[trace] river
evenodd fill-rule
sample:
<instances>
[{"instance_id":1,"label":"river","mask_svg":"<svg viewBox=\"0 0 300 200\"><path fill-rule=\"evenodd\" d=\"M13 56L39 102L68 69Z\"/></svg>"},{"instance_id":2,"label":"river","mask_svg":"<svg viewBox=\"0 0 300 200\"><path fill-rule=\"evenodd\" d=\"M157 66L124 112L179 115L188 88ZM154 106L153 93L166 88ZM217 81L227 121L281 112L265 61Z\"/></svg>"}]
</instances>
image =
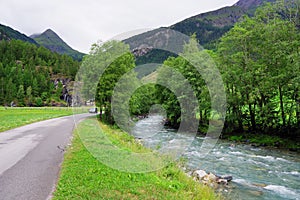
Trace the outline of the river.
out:
<instances>
[{"instance_id":1,"label":"river","mask_svg":"<svg viewBox=\"0 0 300 200\"><path fill-rule=\"evenodd\" d=\"M200 169L219 175L232 175L233 179L229 187L223 194L226 199L240 200L278 200L287 199L300 200L300 155L296 153L286 151L282 151L274 149L270 150L266 148L256 148L249 145L237 144L233 145L227 141L219 140L215 147L211 150L210 154L202 158L200 151L200 147L205 138L196 136L191 145L182 152L182 157L186 158L186 168L190 171ZM134 131L131 133L136 137L141 138L142 143L147 147L157 150L165 145L169 145L176 132L175 130L165 128L162 124L162 116L153 115L136 123ZM189 139L185 136L181 136L182 140Z\"/></svg>"}]
</instances>

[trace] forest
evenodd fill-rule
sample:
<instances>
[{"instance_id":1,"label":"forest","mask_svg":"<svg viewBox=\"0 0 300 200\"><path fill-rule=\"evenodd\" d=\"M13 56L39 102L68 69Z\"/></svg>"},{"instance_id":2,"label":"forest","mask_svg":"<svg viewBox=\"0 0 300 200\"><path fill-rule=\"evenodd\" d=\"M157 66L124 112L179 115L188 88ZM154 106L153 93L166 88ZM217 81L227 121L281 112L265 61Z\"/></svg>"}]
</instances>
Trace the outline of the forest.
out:
<instances>
[{"instance_id":1,"label":"forest","mask_svg":"<svg viewBox=\"0 0 300 200\"><path fill-rule=\"evenodd\" d=\"M19 40L11 40L7 41L3 40L0 43L0 104L7 106L50 106L59 102L62 102L61 98L63 89L62 79L74 80L74 78L80 65L80 63L65 55L60 55L49 50L43 47L39 47L33 44Z\"/></svg>"}]
</instances>

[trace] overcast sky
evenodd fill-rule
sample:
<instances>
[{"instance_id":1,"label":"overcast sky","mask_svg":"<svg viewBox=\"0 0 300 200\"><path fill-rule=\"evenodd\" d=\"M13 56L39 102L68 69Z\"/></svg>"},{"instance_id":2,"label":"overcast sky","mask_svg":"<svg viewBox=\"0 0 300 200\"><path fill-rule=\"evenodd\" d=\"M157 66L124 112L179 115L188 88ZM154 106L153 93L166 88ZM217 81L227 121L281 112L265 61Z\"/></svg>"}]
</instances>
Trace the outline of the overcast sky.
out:
<instances>
[{"instance_id":1,"label":"overcast sky","mask_svg":"<svg viewBox=\"0 0 300 200\"><path fill-rule=\"evenodd\" d=\"M99 40L105 41L119 34L137 29L152 28L157 28L163 26L168 26L192 16L226 6L234 5L238 0L180 0L176 1L166 0L73 0L0 0L0 24L7 25L29 36L29 35L42 32L49 28L53 30L66 42L73 48L85 53L89 52L90 46Z\"/></svg>"}]
</instances>

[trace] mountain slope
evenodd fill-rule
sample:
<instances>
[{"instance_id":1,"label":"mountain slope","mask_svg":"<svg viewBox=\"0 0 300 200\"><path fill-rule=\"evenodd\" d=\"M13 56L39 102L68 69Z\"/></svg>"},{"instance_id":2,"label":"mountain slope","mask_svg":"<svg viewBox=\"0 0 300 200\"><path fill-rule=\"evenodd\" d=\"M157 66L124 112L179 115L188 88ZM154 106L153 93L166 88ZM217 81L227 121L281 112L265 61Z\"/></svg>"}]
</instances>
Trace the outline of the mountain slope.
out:
<instances>
[{"instance_id":1,"label":"mountain slope","mask_svg":"<svg viewBox=\"0 0 300 200\"><path fill-rule=\"evenodd\" d=\"M213 11L197 15L184 20L169 27L171 29L161 28L155 29L151 31L134 36L123 41L128 44L129 44L134 53L138 49L148 49L147 54L140 55L136 55L137 61L136 60L137 65L140 65L148 63L162 63L166 58L173 54L153 48L153 44L166 44L176 39L176 34L169 29L180 32L188 36L196 33L197 38L202 46L207 49L214 49L218 40L238 22L242 16L247 15L252 16L257 8L267 2L273 2L277 0L239 0L236 4ZM153 72L153 67L146 69L142 69L138 67L136 71L138 72L139 76L145 76ZM148 51L149 49L154 49L150 51Z\"/></svg>"},{"instance_id":2,"label":"mountain slope","mask_svg":"<svg viewBox=\"0 0 300 200\"><path fill-rule=\"evenodd\" d=\"M241 0L237 2L234 6L237 6L242 8L246 10L250 10L254 8L258 8L257 7L262 5L266 2L274 2L277 0Z\"/></svg>"},{"instance_id":3,"label":"mountain slope","mask_svg":"<svg viewBox=\"0 0 300 200\"><path fill-rule=\"evenodd\" d=\"M169 27L169 28L180 32L189 36L196 32L197 38L202 46L208 48L213 48L212 44L220 38L225 33L232 28L235 23L238 22L243 15L253 15L257 7L262 5L267 2L273 2L277 0L241 0L232 6L226 7L213 11L205 13L200 14L189 18L175 24ZM131 37L125 41L133 48L131 49L137 48L142 45L139 42L140 40L145 41L149 41L151 37L151 41L153 41L156 35L160 36L164 34L165 29L158 28L152 31ZM155 42L159 42L160 38L156 38Z\"/></svg>"},{"instance_id":4,"label":"mountain slope","mask_svg":"<svg viewBox=\"0 0 300 200\"><path fill-rule=\"evenodd\" d=\"M0 24L0 40L11 40L13 39L20 40L34 44L38 45L37 44L36 41L29 37L24 34L20 33L19 31L15 30L10 27Z\"/></svg>"},{"instance_id":5,"label":"mountain slope","mask_svg":"<svg viewBox=\"0 0 300 200\"><path fill-rule=\"evenodd\" d=\"M232 6L226 7L213 11L197 15L177 23L170 27L172 29L178 31L187 35L191 35L195 32L201 45L207 48L214 48L214 43L225 33L232 28L235 23L239 21L242 16L247 15L254 15L255 9L267 2L273 2L276 0L241 0Z\"/></svg>"},{"instance_id":6,"label":"mountain slope","mask_svg":"<svg viewBox=\"0 0 300 200\"><path fill-rule=\"evenodd\" d=\"M53 52L56 52L60 54L64 54L68 55L72 57L76 60L82 60L82 58L84 54L77 51L73 49L60 38L55 32L50 29L47 29L46 31L40 34L35 34L31 36L30 37L35 40L38 44L43 46L49 49Z\"/></svg>"}]
</instances>

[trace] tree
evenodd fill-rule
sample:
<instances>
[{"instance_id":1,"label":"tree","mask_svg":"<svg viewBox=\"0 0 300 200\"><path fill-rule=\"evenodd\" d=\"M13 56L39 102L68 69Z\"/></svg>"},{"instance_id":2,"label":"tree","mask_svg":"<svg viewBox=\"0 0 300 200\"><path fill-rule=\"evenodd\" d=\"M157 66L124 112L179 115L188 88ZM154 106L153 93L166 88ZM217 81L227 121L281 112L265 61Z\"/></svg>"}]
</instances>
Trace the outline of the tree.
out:
<instances>
[{"instance_id":1,"label":"tree","mask_svg":"<svg viewBox=\"0 0 300 200\"><path fill-rule=\"evenodd\" d=\"M245 17L242 21L238 23L226 34L222 37L217 52L220 66L227 89L229 106L227 120L228 127L234 130L242 130L246 128L251 131L264 132L268 132L274 130L288 131L290 127L296 125L297 118L296 113L298 93L298 87L295 83L299 76L299 65L295 61L299 59L299 32L296 27L294 20L288 20L278 7L279 3L272 5L270 4L258 10L253 18Z\"/></svg>"},{"instance_id":2,"label":"tree","mask_svg":"<svg viewBox=\"0 0 300 200\"><path fill-rule=\"evenodd\" d=\"M31 106L33 102L32 89L30 85L26 90L26 104L29 106Z\"/></svg>"},{"instance_id":3,"label":"tree","mask_svg":"<svg viewBox=\"0 0 300 200\"><path fill-rule=\"evenodd\" d=\"M215 88L212 83L214 78L213 76L211 59L207 52L199 47L199 45L194 34L190 39L189 43L185 44L183 53L176 57L171 57L166 60L158 71L157 83L161 85L157 85L157 94L159 101L163 106L167 113L167 115L172 127L178 128L180 124L194 121L199 117L200 126L201 125L207 128L211 111L211 101L210 94L208 90L207 83L211 88ZM202 76L206 76L205 81Z\"/></svg>"},{"instance_id":4,"label":"tree","mask_svg":"<svg viewBox=\"0 0 300 200\"><path fill-rule=\"evenodd\" d=\"M63 90L63 85L61 81L58 81L58 83L56 87L55 96L55 98L59 101L60 100L63 93L62 94Z\"/></svg>"},{"instance_id":5,"label":"tree","mask_svg":"<svg viewBox=\"0 0 300 200\"><path fill-rule=\"evenodd\" d=\"M25 95L24 86L22 85L20 85L17 93L18 105L23 106L25 105L24 101Z\"/></svg>"},{"instance_id":6,"label":"tree","mask_svg":"<svg viewBox=\"0 0 300 200\"><path fill-rule=\"evenodd\" d=\"M108 41L110 42L94 44L91 49L90 54L85 57L81 67L76 78L77 82L79 83L75 89L75 104L80 104L80 102L95 99L97 105L100 109L100 119L105 120L112 124L114 123L111 111L111 104L113 92L114 88L121 77L135 67L135 58L130 52L129 46L121 42L115 41Z\"/></svg>"},{"instance_id":7,"label":"tree","mask_svg":"<svg viewBox=\"0 0 300 200\"><path fill-rule=\"evenodd\" d=\"M130 53L126 53L119 57L110 64L105 70L100 79L97 90L96 99L97 106L99 106L104 111L106 119L109 123L114 124L111 107L112 99L113 92L116 85L120 78L125 74L135 67L134 56ZM126 93L126 89L130 89L125 84L121 86L125 88L124 93Z\"/></svg>"}]
</instances>

